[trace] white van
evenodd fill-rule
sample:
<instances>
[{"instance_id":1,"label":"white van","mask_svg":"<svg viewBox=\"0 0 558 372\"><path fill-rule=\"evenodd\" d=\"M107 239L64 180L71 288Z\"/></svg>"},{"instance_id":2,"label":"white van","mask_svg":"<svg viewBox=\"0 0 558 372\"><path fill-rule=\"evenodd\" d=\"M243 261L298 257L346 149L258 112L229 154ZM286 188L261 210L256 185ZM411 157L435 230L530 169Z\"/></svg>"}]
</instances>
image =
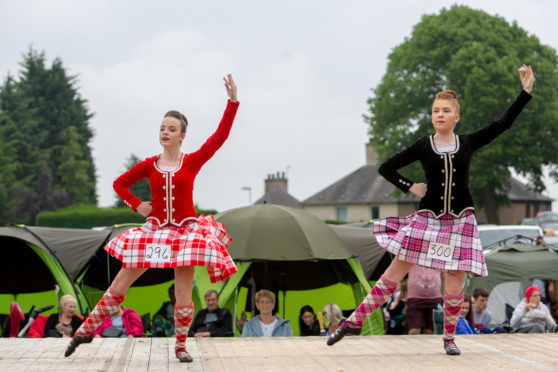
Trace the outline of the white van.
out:
<instances>
[{"instance_id":1,"label":"white van","mask_svg":"<svg viewBox=\"0 0 558 372\"><path fill-rule=\"evenodd\" d=\"M535 245L537 236L542 236L543 232L540 226L520 225L479 225L478 228L483 248L483 250L491 249L500 246L496 243L506 244L515 243L530 244Z\"/></svg>"}]
</instances>

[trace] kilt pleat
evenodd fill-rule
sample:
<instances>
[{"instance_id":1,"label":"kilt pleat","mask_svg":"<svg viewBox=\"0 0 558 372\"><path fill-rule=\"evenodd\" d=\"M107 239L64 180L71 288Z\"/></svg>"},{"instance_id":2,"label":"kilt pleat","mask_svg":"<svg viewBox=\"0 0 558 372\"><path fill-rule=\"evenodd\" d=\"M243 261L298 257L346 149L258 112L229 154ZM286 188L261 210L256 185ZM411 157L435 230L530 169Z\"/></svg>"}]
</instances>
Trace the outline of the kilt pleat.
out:
<instances>
[{"instance_id":1,"label":"kilt pleat","mask_svg":"<svg viewBox=\"0 0 558 372\"><path fill-rule=\"evenodd\" d=\"M405 217L390 217L374 221L374 234L380 246L396 256L401 260L413 263L422 266L451 272L456 271L465 271L477 276L488 276L482 247L474 213L466 210L461 217L457 218L447 214L438 219L428 212L418 212ZM427 257L429 247L431 243L450 245L455 247L450 261L446 261Z\"/></svg>"},{"instance_id":2,"label":"kilt pleat","mask_svg":"<svg viewBox=\"0 0 558 372\"><path fill-rule=\"evenodd\" d=\"M160 226L148 219L145 225L128 230L113 239L105 246L105 250L114 257L122 262L124 268L170 268L186 266L206 266L212 283L228 280L231 275L237 272L236 266L228 253L227 248L232 240L226 232L223 224L215 221L212 216L201 216L196 219L191 219L187 221L180 227L170 225Z\"/></svg>"}]
</instances>

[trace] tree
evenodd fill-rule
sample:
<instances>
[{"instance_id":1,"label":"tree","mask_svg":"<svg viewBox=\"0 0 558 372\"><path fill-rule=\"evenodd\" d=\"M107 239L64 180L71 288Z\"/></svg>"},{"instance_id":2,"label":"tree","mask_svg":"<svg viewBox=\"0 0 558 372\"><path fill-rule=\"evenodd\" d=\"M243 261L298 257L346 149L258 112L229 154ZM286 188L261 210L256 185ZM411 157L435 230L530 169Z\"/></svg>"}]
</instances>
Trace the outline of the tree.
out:
<instances>
[{"instance_id":1,"label":"tree","mask_svg":"<svg viewBox=\"0 0 558 372\"><path fill-rule=\"evenodd\" d=\"M60 207L65 207L71 204L65 191L52 191L52 183L53 179L52 172L48 167L44 167L41 171L40 175L35 182L31 190L20 187L15 187L14 196L21 201L12 211L16 218L25 219L27 224L32 225L35 223L35 219L38 213L43 210L53 210Z\"/></svg>"},{"instance_id":2,"label":"tree","mask_svg":"<svg viewBox=\"0 0 558 372\"><path fill-rule=\"evenodd\" d=\"M373 144L382 161L408 146L421 137L433 133L430 117L430 110L435 93L444 89L455 89L460 96L461 120L456 129L456 133L468 133L481 128L500 116L521 90L517 70L523 63L533 66L536 80L532 100L509 131L475 154L471 167L471 191L478 208L484 208L489 222L498 223L498 208L508 202L505 185L510 176L510 167L529 179L532 188L540 193L545 187L542 181L543 166L548 166L557 181L558 125L558 58L555 50L540 43L536 37L529 34L515 23L510 24L502 18L463 6L454 6L434 15L425 15L413 30L412 35L394 49L390 55L386 73L368 101L370 114L364 117L369 124ZM425 181L419 163L401 170L407 176L419 182Z\"/></svg>"},{"instance_id":3,"label":"tree","mask_svg":"<svg viewBox=\"0 0 558 372\"><path fill-rule=\"evenodd\" d=\"M55 59L51 66L47 68L44 54L31 49L23 56L22 69L17 80L9 74L0 87L0 160L2 164L0 171L0 202L2 206L0 213L0 224L8 224L21 222L34 223L27 217L36 215L34 205L26 212L20 208L34 200L46 208L67 204L68 194L71 202L96 204L96 177L89 142L93 134L89 124L90 114L83 99L78 95L75 77L68 75L59 59ZM63 203L53 202L52 195L61 196L65 198Z\"/></svg>"},{"instance_id":4,"label":"tree","mask_svg":"<svg viewBox=\"0 0 558 372\"><path fill-rule=\"evenodd\" d=\"M89 121L92 115L88 110L85 100L80 97L77 87L77 80L75 76L68 75L60 59L55 58L49 69L46 65L46 56L31 49L24 56L20 73L20 79L17 86L26 97L31 100L40 124L40 130L44 138L39 148L44 151L49 151L49 165L56 170L66 161L60 150L69 145L66 131L73 126L78 134L72 138L79 147L80 156L77 160L82 161L83 170L88 177L79 179L82 194L86 196L86 202L93 204L97 203L95 168L89 143L93 136L93 132L89 125ZM64 187L70 186L63 182L61 172L55 171L52 185ZM69 185L74 188L78 185Z\"/></svg>"},{"instance_id":5,"label":"tree","mask_svg":"<svg viewBox=\"0 0 558 372\"><path fill-rule=\"evenodd\" d=\"M65 190L72 204L87 204L90 200L89 195L83 191L82 187L89 184L90 180L87 170L88 163L83 158L83 154L79 145L79 135L75 126L71 126L62 134L64 144L58 146L60 157L60 163L56 172L62 189Z\"/></svg>"},{"instance_id":6,"label":"tree","mask_svg":"<svg viewBox=\"0 0 558 372\"><path fill-rule=\"evenodd\" d=\"M147 179L143 179L130 187L130 191L135 195L142 201L151 201L151 192L149 183ZM133 166L142 160L132 153L125 164L126 171L131 169ZM115 203L115 207L127 207L120 198L116 196L117 199Z\"/></svg>"}]
</instances>

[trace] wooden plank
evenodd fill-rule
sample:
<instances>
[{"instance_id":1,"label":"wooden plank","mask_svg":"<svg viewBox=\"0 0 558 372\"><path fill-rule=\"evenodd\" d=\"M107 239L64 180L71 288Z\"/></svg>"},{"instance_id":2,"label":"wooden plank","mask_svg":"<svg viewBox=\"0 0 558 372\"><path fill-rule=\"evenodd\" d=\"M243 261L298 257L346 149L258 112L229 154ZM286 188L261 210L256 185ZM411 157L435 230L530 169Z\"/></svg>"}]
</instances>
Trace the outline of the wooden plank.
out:
<instances>
[{"instance_id":1,"label":"wooden plank","mask_svg":"<svg viewBox=\"0 0 558 372\"><path fill-rule=\"evenodd\" d=\"M472 370L479 372L492 370L503 371L558 371L558 337L554 334L503 334L499 335L479 335L457 336L456 342L463 352L461 356L448 356L444 353L441 337L425 335L409 336L380 336L348 337L332 347L325 346L325 337L260 338L188 338L187 348L194 358L194 363L180 363L174 356L174 338L125 339L95 339L92 344L83 345L69 358L62 357L68 339L0 339L0 371L146 371L154 372L171 371L278 371L283 372L293 370L330 371L423 371Z\"/></svg>"},{"instance_id":2,"label":"wooden plank","mask_svg":"<svg viewBox=\"0 0 558 372\"><path fill-rule=\"evenodd\" d=\"M151 349L149 357L147 372L165 372L169 370L169 358L168 349L169 339L161 337L162 338L150 338L151 342Z\"/></svg>"}]
</instances>

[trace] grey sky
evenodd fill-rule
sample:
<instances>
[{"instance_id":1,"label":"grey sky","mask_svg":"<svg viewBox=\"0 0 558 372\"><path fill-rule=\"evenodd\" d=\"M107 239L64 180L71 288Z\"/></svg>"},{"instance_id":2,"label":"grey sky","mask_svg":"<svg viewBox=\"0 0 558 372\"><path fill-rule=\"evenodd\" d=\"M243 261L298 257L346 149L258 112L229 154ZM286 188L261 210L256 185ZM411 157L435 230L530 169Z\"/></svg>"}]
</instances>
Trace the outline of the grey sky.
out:
<instances>
[{"instance_id":1,"label":"grey sky","mask_svg":"<svg viewBox=\"0 0 558 372\"><path fill-rule=\"evenodd\" d=\"M252 187L252 202L263 194L263 181L267 174L282 170L288 173L290 194L302 201L363 164L367 130L361 116L367 111L366 100L385 72L389 52L408 36L423 14L432 14L454 3L447 1L199 1L57 1L0 1L0 12L3 16L0 25L0 77L17 73L22 56L29 46L45 51L49 61L59 56L72 74L78 75L80 92L95 115L90 122L96 134L92 143L98 176L97 192L101 206L113 205L115 198L111 183L124 169L124 165L131 152L142 158L160 153L157 132L162 115L169 109L177 109L185 113L191 125L183 149L187 152L197 149L215 129L225 107L226 99L221 77L230 71L238 83L241 105L229 140L200 173L195 184L194 200L200 207L224 210L248 204L248 195L243 186ZM558 3L551 0L528 1L499 0L495 1L463 1L459 3L513 20L545 44L558 48L555 17L558 12ZM550 196L558 200L558 186L547 179Z\"/></svg>"}]
</instances>

